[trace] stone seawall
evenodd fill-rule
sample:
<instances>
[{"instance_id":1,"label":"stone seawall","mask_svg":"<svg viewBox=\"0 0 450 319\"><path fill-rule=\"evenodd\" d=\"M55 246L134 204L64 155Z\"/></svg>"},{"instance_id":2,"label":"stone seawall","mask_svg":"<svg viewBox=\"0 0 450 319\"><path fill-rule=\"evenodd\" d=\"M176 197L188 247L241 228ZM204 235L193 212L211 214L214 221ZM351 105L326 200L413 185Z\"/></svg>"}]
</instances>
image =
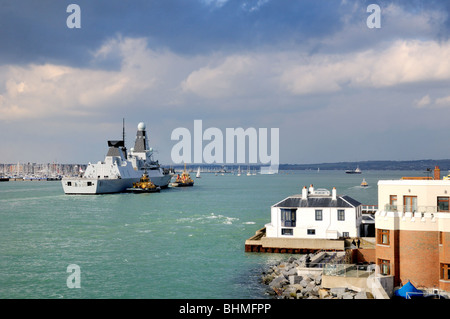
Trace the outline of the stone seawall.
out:
<instances>
[{"instance_id":1,"label":"stone seawall","mask_svg":"<svg viewBox=\"0 0 450 319\"><path fill-rule=\"evenodd\" d=\"M330 289L322 288L322 268L314 267L308 267L316 265L311 261L317 261L317 254L307 254L296 257L290 257L288 260L279 262L270 266L267 271L263 272L261 277L262 281L268 287L267 291L273 298L286 299L373 299L371 292L353 290L346 287L332 288Z\"/></svg>"}]
</instances>

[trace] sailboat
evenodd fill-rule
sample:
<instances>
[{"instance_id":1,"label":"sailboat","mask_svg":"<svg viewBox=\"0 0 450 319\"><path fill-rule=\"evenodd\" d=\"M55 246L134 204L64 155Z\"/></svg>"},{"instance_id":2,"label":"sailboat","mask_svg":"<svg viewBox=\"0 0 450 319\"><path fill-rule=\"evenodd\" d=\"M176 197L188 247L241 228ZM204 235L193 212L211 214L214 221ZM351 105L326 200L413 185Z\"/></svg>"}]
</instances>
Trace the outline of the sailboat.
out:
<instances>
[{"instance_id":1,"label":"sailboat","mask_svg":"<svg viewBox=\"0 0 450 319\"><path fill-rule=\"evenodd\" d=\"M201 178L200 173L200 167L198 167L197 174L196 173L196 178Z\"/></svg>"},{"instance_id":2,"label":"sailboat","mask_svg":"<svg viewBox=\"0 0 450 319\"><path fill-rule=\"evenodd\" d=\"M238 170L237 176L241 176L241 172L240 167L239 165Z\"/></svg>"},{"instance_id":3,"label":"sailboat","mask_svg":"<svg viewBox=\"0 0 450 319\"><path fill-rule=\"evenodd\" d=\"M251 176L250 168L248 165L247 175L246 173L247 176Z\"/></svg>"}]
</instances>

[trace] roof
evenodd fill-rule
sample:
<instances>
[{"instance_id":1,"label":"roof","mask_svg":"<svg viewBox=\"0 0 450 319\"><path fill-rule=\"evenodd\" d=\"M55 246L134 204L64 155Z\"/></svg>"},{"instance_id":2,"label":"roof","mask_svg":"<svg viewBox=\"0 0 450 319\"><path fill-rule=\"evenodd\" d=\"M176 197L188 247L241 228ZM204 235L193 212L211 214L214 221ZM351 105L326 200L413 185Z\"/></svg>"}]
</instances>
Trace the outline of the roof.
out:
<instances>
[{"instance_id":1,"label":"roof","mask_svg":"<svg viewBox=\"0 0 450 319\"><path fill-rule=\"evenodd\" d=\"M336 200L332 200L332 196L310 196L306 199L302 199L302 197L297 195L293 195L295 196L290 196L274 205L272 207L292 208L305 207L332 207L353 208L362 204L349 196L337 196Z\"/></svg>"}]
</instances>

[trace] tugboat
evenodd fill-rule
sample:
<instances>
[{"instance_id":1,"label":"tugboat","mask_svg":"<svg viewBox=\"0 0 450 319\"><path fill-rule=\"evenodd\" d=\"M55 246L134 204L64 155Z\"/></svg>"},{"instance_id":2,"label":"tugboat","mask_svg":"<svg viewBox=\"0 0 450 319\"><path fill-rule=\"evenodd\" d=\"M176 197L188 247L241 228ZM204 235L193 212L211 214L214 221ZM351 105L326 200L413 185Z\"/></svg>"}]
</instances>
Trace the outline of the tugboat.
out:
<instances>
[{"instance_id":1,"label":"tugboat","mask_svg":"<svg viewBox=\"0 0 450 319\"><path fill-rule=\"evenodd\" d=\"M126 190L127 192L140 193L147 193L160 192L161 188L152 183L149 178L147 173L145 172L140 179L140 181L138 182L133 183L133 187L131 188L127 188Z\"/></svg>"},{"instance_id":2,"label":"tugboat","mask_svg":"<svg viewBox=\"0 0 450 319\"><path fill-rule=\"evenodd\" d=\"M170 184L174 187L178 187L193 186L194 184L194 182L190 176L186 169L186 164L183 172L180 177L179 173L174 183Z\"/></svg>"},{"instance_id":3,"label":"tugboat","mask_svg":"<svg viewBox=\"0 0 450 319\"><path fill-rule=\"evenodd\" d=\"M363 187L368 187L368 184L365 180L364 178L360 186Z\"/></svg>"}]
</instances>

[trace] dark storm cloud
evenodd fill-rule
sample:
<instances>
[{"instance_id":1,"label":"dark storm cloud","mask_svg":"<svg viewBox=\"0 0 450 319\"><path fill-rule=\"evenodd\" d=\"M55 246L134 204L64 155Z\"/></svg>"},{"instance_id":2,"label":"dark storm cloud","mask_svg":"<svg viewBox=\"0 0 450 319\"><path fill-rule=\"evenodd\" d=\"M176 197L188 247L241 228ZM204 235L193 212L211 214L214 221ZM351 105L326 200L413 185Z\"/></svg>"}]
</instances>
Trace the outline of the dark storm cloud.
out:
<instances>
[{"instance_id":1,"label":"dark storm cloud","mask_svg":"<svg viewBox=\"0 0 450 319\"><path fill-rule=\"evenodd\" d=\"M20 1L5 0L0 10L0 39L1 43L0 64L15 63L43 62L63 63L69 65L85 65L90 60L90 53L101 45L106 40L119 34L131 37L147 37L151 46L167 48L175 53L194 54L216 51L238 50L263 46L275 46L300 43L310 38L329 34L339 29L341 24L338 12L339 4L335 1L329 1L329 6L324 7L322 2L312 1L268 1L258 6L258 1L225 1L221 7L204 1L161 0L157 1L131 0L105 0L52 1L18 0ZM81 8L82 29L68 29L65 21L69 15L65 10L70 3L77 3Z\"/></svg>"}]
</instances>

